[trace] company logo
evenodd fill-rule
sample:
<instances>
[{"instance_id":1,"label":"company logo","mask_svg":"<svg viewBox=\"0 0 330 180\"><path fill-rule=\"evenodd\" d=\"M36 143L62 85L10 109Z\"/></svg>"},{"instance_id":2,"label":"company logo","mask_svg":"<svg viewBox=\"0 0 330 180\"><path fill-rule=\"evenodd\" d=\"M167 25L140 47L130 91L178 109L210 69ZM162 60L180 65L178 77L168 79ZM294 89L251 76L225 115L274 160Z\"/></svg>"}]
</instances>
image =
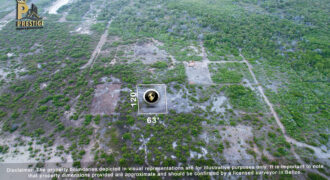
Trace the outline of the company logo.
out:
<instances>
[{"instance_id":1,"label":"company logo","mask_svg":"<svg viewBox=\"0 0 330 180\"><path fill-rule=\"evenodd\" d=\"M28 29L43 28L43 25L44 23L42 19L43 18L38 15L38 10L37 6L33 4L32 3L31 8L30 10L27 4L26 5L26 0L17 0L17 13L16 20L17 18L16 27L18 29ZM25 13L25 17L24 15Z\"/></svg>"}]
</instances>

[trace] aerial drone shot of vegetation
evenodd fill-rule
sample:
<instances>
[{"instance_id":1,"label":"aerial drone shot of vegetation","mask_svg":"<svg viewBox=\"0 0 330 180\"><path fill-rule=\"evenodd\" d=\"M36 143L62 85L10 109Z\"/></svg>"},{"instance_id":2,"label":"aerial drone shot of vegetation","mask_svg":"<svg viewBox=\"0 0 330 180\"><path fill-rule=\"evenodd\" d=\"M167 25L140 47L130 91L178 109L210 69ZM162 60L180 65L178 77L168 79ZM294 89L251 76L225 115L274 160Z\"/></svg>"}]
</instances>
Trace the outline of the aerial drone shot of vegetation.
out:
<instances>
[{"instance_id":1,"label":"aerial drone shot of vegetation","mask_svg":"<svg viewBox=\"0 0 330 180\"><path fill-rule=\"evenodd\" d=\"M27 0L28 5L35 4L44 21L44 27L40 29L15 30L16 1L0 0L0 168L19 163L24 167L36 168L45 167L169 167L206 166L260 164L275 165L318 165L318 167L273 176L266 174L250 176L233 176L232 179L329 179L330 175L330 98L329 94L330 54L330 0L55 0ZM139 84L166 84L168 113L152 115L138 113L138 106L132 106L131 99ZM208 175L190 178L201 179L227 179ZM149 122L148 117L156 117L157 121ZM137 179L149 179L144 176ZM158 180L163 177L151 177Z\"/></svg>"}]
</instances>

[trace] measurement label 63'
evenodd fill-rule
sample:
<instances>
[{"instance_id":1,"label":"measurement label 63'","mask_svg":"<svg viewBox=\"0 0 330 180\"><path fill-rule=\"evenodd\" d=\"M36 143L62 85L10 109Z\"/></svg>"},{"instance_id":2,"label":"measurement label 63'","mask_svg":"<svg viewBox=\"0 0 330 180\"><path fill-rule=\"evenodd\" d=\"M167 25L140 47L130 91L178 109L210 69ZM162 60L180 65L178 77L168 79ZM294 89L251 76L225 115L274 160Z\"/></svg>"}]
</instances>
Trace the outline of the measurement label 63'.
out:
<instances>
[{"instance_id":1,"label":"measurement label 63'","mask_svg":"<svg viewBox=\"0 0 330 180\"><path fill-rule=\"evenodd\" d=\"M159 122L159 117L155 116L151 117L147 117L147 123L149 124L153 124L157 123L158 120Z\"/></svg>"}]
</instances>

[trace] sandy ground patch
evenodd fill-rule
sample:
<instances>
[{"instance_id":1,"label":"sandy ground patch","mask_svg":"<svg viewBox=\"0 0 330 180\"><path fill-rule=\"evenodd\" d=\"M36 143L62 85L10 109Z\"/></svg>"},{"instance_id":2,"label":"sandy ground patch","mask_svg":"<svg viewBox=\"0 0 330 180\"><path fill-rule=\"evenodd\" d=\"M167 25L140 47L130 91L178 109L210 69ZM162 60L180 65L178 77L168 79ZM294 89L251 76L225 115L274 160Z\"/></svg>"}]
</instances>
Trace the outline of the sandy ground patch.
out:
<instances>
[{"instance_id":1,"label":"sandy ground patch","mask_svg":"<svg viewBox=\"0 0 330 180\"><path fill-rule=\"evenodd\" d=\"M4 17L0 20L0 30L5 26L11 21L15 19L16 11L17 10L15 10L11 12Z\"/></svg>"},{"instance_id":2,"label":"sandy ground patch","mask_svg":"<svg viewBox=\"0 0 330 180\"><path fill-rule=\"evenodd\" d=\"M201 149L202 152L200 153L193 151L190 150L189 152L190 154L190 158L198 158L199 159L206 156L208 153L208 152L203 146Z\"/></svg>"},{"instance_id":3,"label":"sandy ground patch","mask_svg":"<svg viewBox=\"0 0 330 180\"><path fill-rule=\"evenodd\" d=\"M148 155L149 151L147 145L150 139L153 135L151 133L150 137L146 138L145 139L143 135L141 136L143 137L138 140L143 144L139 147L139 150L144 150L145 154L145 162L148 166L149 165L148 160Z\"/></svg>"},{"instance_id":4,"label":"sandy ground patch","mask_svg":"<svg viewBox=\"0 0 330 180\"><path fill-rule=\"evenodd\" d=\"M217 113L221 113L224 114L226 110L226 108L230 109L231 107L229 103L228 104L228 100L227 97L223 96L218 96L214 98L212 102L213 104L212 109L210 110L217 112Z\"/></svg>"},{"instance_id":5,"label":"sandy ground patch","mask_svg":"<svg viewBox=\"0 0 330 180\"><path fill-rule=\"evenodd\" d=\"M199 46L191 45L186 47L180 50L182 51L180 52L187 51L187 56L199 56L203 58L204 58L204 54L203 54L204 52L202 48Z\"/></svg>"},{"instance_id":6,"label":"sandy ground patch","mask_svg":"<svg viewBox=\"0 0 330 180\"><path fill-rule=\"evenodd\" d=\"M94 4L96 3L94 2L90 4L90 8L89 9L83 17L82 19L83 21L77 28L74 32L78 33L79 34L90 34L92 33L90 29L91 26L97 22L97 14L99 14L102 8L99 6ZM107 25L106 30L107 28L106 33L108 33L109 25L108 27ZM111 24L111 21L109 21L109 24ZM94 11L95 10L97 11Z\"/></svg>"},{"instance_id":7,"label":"sandy ground patch","mask_svg":"<svg viewBox=\"0 0 330 180\"><path fill-rule=\"evenodd\" d=\"M187 76L188 78L189 84L201 84L208 85L213 84L208 67L208 64L203 62L188 62L190 63L184 62L185 67Z\"/></svg>"},{"instance_id":8,"label":"sandy ground patch","mask_svg":"<svg viewBox=\"0 0 330 180\"><path fill-rule=\"evenodd\" d=\"M45 88L49 85L47 83L41 83L40 86L40 90L46 89Z\"/></svg>"},{"instance_id":9,"label":"sandy ground patch","mask_svg":"<svg viewBox=\"0 0 330 180\"><path fill-rule=\"evenodd\" d=\"M5 79L8 74L10 74L10 72L9 72L5 69L1 69L0 67L0 80Z\"/></svg>"},{"instance_id":10,"label":"sandy ground patch","mask_svg":"<svg viewBox=\"0 0 330 180\"><path fill-rule=\"evenodd\" d=\"M60 139L56 139L53 146L47 148L47 151L45 151L44 144L37 144L36 140L31 139L33 138L17 135L18 134L11 134L7 136L3 136L0 141L1 146L2 145L8 145L9 147L9 152L1 156L3 163L35 163L39 162L43 159L48 163L52 163L63 162L62 157L67 160L72 162L71 155L65 154L65 153L59 156L55 155L57 151L56 147L61 144L63 145L63 143ZM29 150L28 151L29 147L32 147L33 151L38 149L39 150L40 150L36 155L35 157L30 157L31 154ZM68 149L69 145L69 143L63 146ZM28 142L32 142L32 146L28 145ZM43 154L46 156L41 156L41 154ZM17 146L13 145L17 144Z\"/></svg>"},{"instance_id":11,"label":"sandy ground patch","mask_svg":"<svg viewBox=\"0 0 330 180\"><path fill-rule=\"evenodd\" d=\"M164 43L161 42L153 38L151 39L155 44L157 46L164 46Z\"/></svg>"},{"instance_id":12,"label":"sandy ground patch","mask_svg":"<svg viewBox=\"0 0 330 180\"><path fill-rule=\"evenodd\" d=\"M91 114L94 115L99 115L97 114L104 115L110 115L115 112L115 109L117 105L118 100L119 100L121 84L117 84L108 83L104 84L97 85L94 97L92 101Z\"/></svg>"},{"instance_id":13,"label":"sandy ground patch","mask_svg":"<svg viewBox=\"0 0 330 180\"><path fill-rule=\"evenodd\" d=\"M190 47L189 45L189 49L193 50L196 54L197 53L201 56L203 56L203 54L199 48L195 46L191 45Z\"/></svg>"},{"instance_id":14,"label":"sandy ground patch","mask_svg":"<svg viewBox=\"0 0 330 180\"><path fill-rule=\"evenodd\" d=\"M59 20L59 22L66 22L66 18L68 14L68 12L64 12L62 16Z\"/></svg>"},{"instance_id":15,"label":"sandy ground patch","mask_svg":"<svg viewBox=\"0 0 330 180\"><path fill-rule=\"evenodd\" d=\"M0 67L0 81L2 80L6 80L8 82L12 80L6 77L8 76L8 75L13 73L16 75L16 79L17 78L21 77L19 75L20 72L25 72L26 70L25 68L13 69L8 68L4 67Z\"/></svg>"},{"instance_id":16,"label":"sandy ground patch","mask_svg":"<svg viewBox=\"0 0 330 180\"><path fill-rule=\"evenodd\" d=\"M170 93L168 93L167 98L168 108L172 110L174 110L179 113L187 113L192 111L194 107L189 105L190 102L188 98L183 98L184 93L181 89L179 92L174 92L174 94Z\"/></svg>"},{"instance_id":17,"label":"sandy ground patch","mask_svg":"<svg viewBox=\"0 0 330 180\"><path fill-rule=\"evenodd\" d=\"M166 52L167 51L161 50L157 47L157 43L151 42L146 42L148 43L141 42L143 43L137 43L134 48L134 54L136 58L136 59L140 59L144 64L150 64L154 63L158 61L167 61L167 58L168 56Z\"/></svg>"},{"instance_id":18,"label":"sandy ground patch","mask_svg":"<svg viewBox=\"0 0 330 180\"><path fill-rule=\"evenodd\" d=\"M96 136L97 133L100 132L100 126L95 124L92 124L92 125L94 129L93 136L91 142L87 145L89 146L84 147L85 152L86 152L81 161L83 167L88 166L88 164L94 161L94 152L96 145L96 144L100 144L100 140ZM102 128L105 130L105 129L103 126Z\"/></svg>"},{"instance_id":19,"label":"sandy ground patch","mask_svg":"<svg viewBox=\"0 0 330 180\"><path fill-rule=\"evenodd\" d=\"M271 90L272 91L277 93L279 88L281 88L282 84L281 82L277 81L273 81L267 85L266 84L266 88Z\"/></svg>"},{"instance_id":20,"label":"sandy ground patch","mask_svg":"<svg viewBox=\"0 0 330 180\"><path fill-rule=\"evenodd\" d=\"M60 145L63 145L65 149L69 148L70 144L63 144L63 141L60 139L56 139L53 146L47 148L47 152L45 149L43 144L37 144L35 139L34 140L29 137L21 137L15 133L4 136L0 139L0 145L8 145L9 149L8 153L1 155L0 170L0 179L31 179L27 177L27 173L6 173L6 168L28 168L29 165L35 165L39 162L45 162L45 168L52 168L56 167L56 163L61 163L63 167L72 167L72 163L73 161L70 154L64 153L60 154L56 147ZM34 152L35 150L40 151L33 157L29 156L32 154L29 150L30 146ZM32 142L31 147L27 142ZM17 144L17 146L13 145Z\"/></svg>"},{"instance_id":21,"label":"sandy ground patch","mask_svg":"<svg viewBox=\"0 0 330 180\"><path fill-rule=\"evenodd\" d=\"M91 21L87 20L86 21L84 24L84 25L81 26L76 29L75 32L81 34L91 34L91 31L89 29L91 25Z\"/></svg>"},{"instance_id":22,"label":"sandy ground patch","mask_svg":"<svg viewBox=\"0 0 330 180\"><path fill-rule=\"evenodd\" d=\"M208 58L204 47L202 43L200 43L201 50L193 46L189 47L191 48L196 52L200 53L200 56L202 56L202 62L197 62L193 61L189 62L184 62L185 67L187 76L188 78L189 84L196 84L209 85L213 84L210 73L208 67L209 62L210 62Z\"/></svg>"},{"instance_id":23,"label":"sandy ground patch","mask_svg":"<svg viewBox=\"0 0 330 180\"><path fill-rule=\"evenodd\" d=\"M53 3L51 7L50 6L48 10L49 14L57 14L57 10L63 6L69 3L71 0L57 0L57 1Z\"/></svg>"},{"instance_id":24,"label":"sandy ground patch","mask_svg":"<svg viewBox=\"0 0 330 180\"><path fill-rule=\"evenodd\" d=\"M247 126L239 125L234 127L230 126L220 127L219 130L220 134L224 141L228 141L229 143L229 147L227 147L224 142L225 148L223 152L223 153L226 160L234 164L237 163L241 164L242 163L252 162L253 158L254 157L249 154L247 154L246 149L251 146L246 142L254 140L253 139L253 137L252 128Z\"/></svg>"},{"instance_id":25,"label":"sandy ground patch","mask_svg":"<svg viewBox=\"0 0 330 180\"><path fill-rule=\"evenodd\" d=\"M80 96L81 96L79 93L79 95L72 100L71 99L70 105L71 103L71 107L69 111L65 111L64 114L65 119L68 120L70 120L70 117L74 115L75 112L76 114L76 110L75 107L77 103ZM78 126L77 124L74 125ZM68 122L70 121L66 121Z\"/></svg>"}]
</instances>

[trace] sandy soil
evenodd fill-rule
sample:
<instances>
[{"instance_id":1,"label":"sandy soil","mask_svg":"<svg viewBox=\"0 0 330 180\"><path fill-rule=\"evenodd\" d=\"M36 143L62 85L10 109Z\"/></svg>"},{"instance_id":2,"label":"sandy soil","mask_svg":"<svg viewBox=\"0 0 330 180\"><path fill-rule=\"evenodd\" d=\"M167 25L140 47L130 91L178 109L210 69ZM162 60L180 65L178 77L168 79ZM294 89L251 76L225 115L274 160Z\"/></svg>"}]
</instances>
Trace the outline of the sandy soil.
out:
<instances>
[{"instance_id":1,"label":"sandy soil","mask_svg":"<svg viewBox=\"0 0 330 180\"><path fill-rule=\"evenodd\" d=\"M82 19L82 21L81 23L74 32L81 34L90 34L93 32L90 29L91 26L97 22L97 13L98 15L103 7L101 7L97 5L96 6L94 2L92 3L90 3L90 7L88 11L85 14ZM106 29L108 29L109 26L108 25ZM95 9L96 11L96 12L94 11Z\"/></svg>"},{"instance_id":2,"label":"sandy soil","mask_svg":"<svg viewBox=\"0 0 330 180\"><path fill-rule=\"evenodd\" d=\"M0 162L0 179L29 179L25 173L21 173L17 174L13 173L4 173L6 168L26 168L33 163L34 165L39 162L45 162L45 168L55 168L57 163L61 163L62 167L72 167L73 160L70 154L66 154L64 153L60 154L56 147L60 145L63 145L65 149L69 148L70 144L63 144L63 141L60 139L56 139L53 146L47 148L46 152L43 144L37 144L35 140L34 140L29 137L21 137L17 133L7 135L3 135L0 141L0 145L9 145L9 152L1 156L2 162ZM30 157L31 154L29 150L30 146L34 150L32 151L39 150L35 157ZM31 146L26 143L32 142ZM15 144L19 144L15 147L14 146ZM16 139L19 137L20 140Z\"/></svg>"},{"instance_id":3,"label":"sandy soil","mask_svg":"<svg viewBox=\"0 0 330 180\"><path fill-rule=\"evenodd\" d=\"M230 63L246 63L242 61L211 61L208 63L212 63L216 64L219 63L217 64Z\"/></svg>"},{"instance_id":4,"label":"sandy soil","mask_svg":"<svg viewBox=\"0 0 330 180\"><path fill-rule=\"evenodd\" d=\"M40 86L40 90L46 89L45 88L49 85L47 83L41 83Z\"/></svg>"},{"instance_id":5,"label":"sandy soil","mask_svg":"<svg viewBox=\"0 0 330 180\"><path fill-rule=\"evenodd\" d=\"M139 59L145 64L152 64L158 61L167 61L168 54L164 50L160 50L157 46L157 43L152 42L148 42L146 43L136 43L135 47L134 48L134 53L135 59Z\"/></svg>"},{"instance_id":6,"label":"sandy soil","mask_svg":"<svg viewBox=\"0 0 330 180\"><path fill-rule=\"evenodd\" d=\"M17 10L15 10L11 12L4 17L0 20L0 30L5 26L11 21L15 19L16 11Z\"/></svg>"},{"instance_id":7,"label":"sandy soil","mask_svg":"<svg viewBox=\"0 0 330 180\"><path fill-rule=\"evenodd\" d=\"M208 85L212 85L213 83L211 79L211 76L208 68L208 64L204 62L192 62L190 63L184 62L185 67L187 76L188 78L189 84L197 84Z\"/></svg>"},{"instance_id":8,"label":"sandy soil","mask_svg":"<svg viewBox=\"0 0 330 180\"><path fill-rule=\"evenodd\" d=\"M66 17L68 14L68 12L65 12L65 14L64 12L62 16L59 20L59 22L66 22Z\"/></svg>"},{"instance_id":9,"label":"sandy soil","mask_svg":"<svg viewBox=\"0 0 330 180\"><path fill-rule=\"evenodd\" d=\"M100 133L100 126L93 123L92 125L94 129L93 136L91 142L87 145L89 146L84 147L85 152L86 152L81 161L83 166L83 167L88 165L90 163L94 161L94 148L96 144L100 144L100 139L96 137L96 135L99 131ZM112 149L108 149L106 150L110 150Z\"/></svg>"},{"instance_id":10,"label":"sandy soil","mask_svg":"<svg viewBox=\"0 0 330 180\"><path fill-rule=\"evenodd\" d=\"M57 14L57 10L63 6L69 3L70 2L72 1L70 0L57 0L57 1L53 3L51 7L50 6L48 10L49 14Z\"/></svg>"},{"instance_id":11,"label":"sandy soil","mask_svg":"<svg viewBox=\"0 0 330 180\"><path fill-rule=\"evenodd\" d=\"M210 73L208 67L209 62L210 62L208 58L204 47L202 43L201 44L201 50L202 62L192 62L194 61L187 63L188 62L184 62L185 67L187 76L188 78L189 84L197 84L210 85L214 84L212 81Z\"/></svg>"},{"instance_id":12,"label":"sandy soil","mask_svg":"<svg viewBox=\"0 0 330 180\"><path fill-rule=\"evenodd\" d=\"M149 153L148 149L147 144L148 143L150 139L153 135L151 134L152 135L148 138L144 138L142 134L142 138L139 139L140 142L142 142L142 144L139 148L139 150L144 150L145 154L145 165L146 163L149 167L148 158L148 151Z\"/></svg>"},{"instance_id":13,"label":"sandy soil","mask_svg":"<svg viewBox=\"0 0 330 180\"><path fill-rule=\"evenodd\" d=\"M247 142L248 141L252 141L253 137L252 128L247 126L239 125L235 127L229 126L222 126L218 128L220 134L224 141L228 141L229 142L229 146L228 148L224 142L225 149L223 151L224 156L227 161L235 164L236 163L240 163L253 162L253 156L252 156L246 152L247 147L251 147L250 146ZM222 129L225 128L225 130Z\"/></svg>"},{"instance_id":14,"label":"sandy soil","mask_svg":"<svg viewBox=\"0 0 330 180\"><path fill-rule=\"evenodd\" d=\"M207 54L205 48L203 44L203 42L200 43L201 50L201 54L200 54L202 57L203 58L203 62L208 63L210 62L208 58L207 59Z\"/></svg>"},{"instance_id":15,"label":"sandy soil","mask_svg":"<svg viewBox=\"0 0 330 180\"><path fill-rule=\"evenodd\" d=\"M97 85L94 97L92 101L91 114L94 115L99 115L97 114L104 115L110 115L115 112L115 109L117 105L118 100L119 100L121 84L117 84L108 83L104 84Z\"/></svg>"},{"instance_id":16,"label":"sandy soil","mask_svg":"<svg viewBox=\"0 0 330 180\"><path fill-rule=\"evenodd\" d=\"M208 152L204 147L201 147L201 151L203 152L200 153L193 151L190 150L189 152L190 154L190 158L198 158L199 159L203 157L207 157L205 156L209 153Z\"/></svg>"},{"instance_id":17,"label":"sandy soil","mask_svg":"<svg viewBox=\"0 0 330 180\"><path fill-rule=\"evenodd\" d=\"M79 98L81 96L80 94L72 100L71 101L69 104L71 105L69 106L71 106L69 111L65 111L64 114L64 116L68 123L70 119L70 117L74 115L75 112L76 114L76 110L75 108ZM74 125L78 126L77 124Z\"/></svg>"},{"instance_id":18,"label":"sandy soil","mask_svg":"<svg viewBox=\"0 0 330 180\"><path fill-rule=\"evenodd\" d=\"M183 98L184 93L183 90L177 91L171 90L174 91L174 94L168 93L167 98L167 100L168 108L174 110L179 113L186 113L191 112L194 107L189 105L191 103L189 99L186 97L187 98Z\"/></svg>"},{"instance_id":19,"label":"sandy soil","mask_svg":"<svg viewBox=\"0 0 330 180\"><path fill-rule=\"evenodd\" d=\"M222 113L222 114L224 113L226 108L231 109L231 105L230 107L229 103L225 103L228 102L227 97L223 96L218 96L217 98L216 96L214 100L213 98L213 102L212 100L213 105L211 110L214 111L218 113Z\"/></svg>"},{"instance_id":20,"label":"sandy soil","mask_svg":"<svg viewBox=\"0 0 330 180\"><path fill-rule=\"evenodd\" d=\"M151 39L155 44L157 46L164 46L164 43L161 42L153 38Z\"/></svg>"},{"instance_id":21,"label":"sandy soil","mask_svg":"<svg viewBox=\"0 0 330 180\"><path fill-rule=\"evenodd\" d=\"M3 136L0 140L0 144L3 145L8 145L9 147L9 152L0 157L2 157L4 161L2 162L7 163L36 163L41 161L36 159L37 158L43 159L38 155L43 154L47 155L45 156L50 158L45 158L45 162L49 163L53 163L62 162L62 160L60 156L55 156L56 150L57 152L56 147L60 144L62 144L61 140L55 140L55 141L54 145L48 148L47 147L48 151L43 151L45 150L43 144L37 144L35 140L34 140L29 137L20 137L21 136L14 133L6 136ZM31 146L34 150L39 149L40 151L34 158L30 156L30 151L28 151L29 145L26 143L31 142L33 142ZM61 156L65 158L66 159L71 159L70 155L62 154ZM20 144L18 143L23 142L26 144L14 147L15 144ZM17 139L19 136L21 140L20 141Z\"/></svg>"},{"instance_id":22,"label":"sandy soil","mask_svg":"<svg viewBox=\"0 0 330 180\"><path fill-rule=\"evenodd\" d=\"M6 79L6 76L11 73L9 72L5 69L0 68L0 80L5 79Z\"/></svg>"}]
</instances>

